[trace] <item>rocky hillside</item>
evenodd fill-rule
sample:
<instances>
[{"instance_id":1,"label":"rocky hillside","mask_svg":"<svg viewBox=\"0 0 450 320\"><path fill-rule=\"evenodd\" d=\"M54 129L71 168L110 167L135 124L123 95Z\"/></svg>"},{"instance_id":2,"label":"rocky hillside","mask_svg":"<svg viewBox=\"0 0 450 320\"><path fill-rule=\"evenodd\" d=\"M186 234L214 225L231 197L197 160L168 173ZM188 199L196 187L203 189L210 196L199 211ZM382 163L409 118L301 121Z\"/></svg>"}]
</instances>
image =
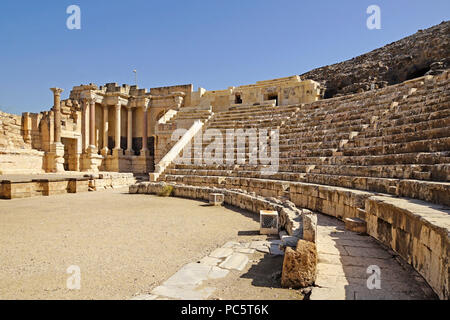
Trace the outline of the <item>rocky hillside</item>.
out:
<instances>
[{"instance_id":1,"label":"rocky hillside","mask_svg":"<svg viewBox=\"0 0 450 320\"><path fill-rule=\"evenodd\" d=\"M344 62L315 69L299 76L303 79L311 79L319 82L325 86L324 98L329 98L334 96L343 95L379 88L398 83L427 74L436 74L450 67L450 20L425 30L420 30L415 34Z\"/></svg>"}]
</instances>

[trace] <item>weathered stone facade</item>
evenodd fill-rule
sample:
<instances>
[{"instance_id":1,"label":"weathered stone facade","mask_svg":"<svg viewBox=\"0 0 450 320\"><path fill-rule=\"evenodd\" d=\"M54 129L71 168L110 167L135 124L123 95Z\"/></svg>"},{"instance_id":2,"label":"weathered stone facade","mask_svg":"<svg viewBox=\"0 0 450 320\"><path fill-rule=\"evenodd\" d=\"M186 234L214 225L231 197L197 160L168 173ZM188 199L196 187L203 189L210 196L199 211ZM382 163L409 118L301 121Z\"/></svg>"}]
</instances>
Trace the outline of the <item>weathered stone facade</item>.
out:
<instances>
[{"instance_id":1,"label":"weathered stone facade","mask_svg":"<svg viewBox=\"0 0 450 320\"><path fill-rule=\"evenodd\" d=\"M183 85L150 89L150 91L133 86L111 83L98 87L94 84L77 86L72 89L68 99L61 100L62 89L52 88L54 99L54 107L50 110L38 114L26 113L21 116L1 114L3 133L0 140L1 151L4 156L0 162L0 174L20 172L34 173L74 171L92 172L103 171L143 173L153 172L155 156L157 162L174 146L170 136L178 128L188 129L197 120L206 121L214 114L213 110L227 109L233 105L248 104L259 105L270 100L279 101L282 105L304 103L318 100L320 93L319 85L312 81L300 81L298 76L284 78L259 82L255 85L243 86L226 90L220 94L216 91L206 91L200 88L198 92L192 92L192 85ZM241 95L242 99L236 104L236 95Z\"/></svg>"}]
</instances>

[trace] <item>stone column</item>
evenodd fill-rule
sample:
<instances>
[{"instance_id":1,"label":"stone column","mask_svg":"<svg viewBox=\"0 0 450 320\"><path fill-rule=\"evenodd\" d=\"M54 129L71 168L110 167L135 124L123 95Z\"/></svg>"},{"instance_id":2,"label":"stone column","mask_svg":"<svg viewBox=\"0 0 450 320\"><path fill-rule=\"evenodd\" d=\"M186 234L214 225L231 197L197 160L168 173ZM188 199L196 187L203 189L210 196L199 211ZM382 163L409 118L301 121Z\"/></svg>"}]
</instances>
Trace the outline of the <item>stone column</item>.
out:
<instances>
[{"instance_id":1,"label":"stone column","mask_svg":"<svg viewBox=\"0 0 450 320\"><path fill-rule=\"evenodd\" d=\"M90 109L90 137L89 141L90 147L96 147L96 138L95 121L96 123L95 116L95 101L96 100L92 99L90 101L89 99Z\"/></svg>"},{"instance_id":2,"label":"stone column","mask_svg":"<svg viewBox=\"0 0 450 320\"><path fill-rule=\"evenodd\" d=\"M83 141L87 146L80 158L81 164L80 166L83 171L94 172L98 172L100 166L102 161L103 157L98 154L98 149L96 136L95 123L96 123L95 118L95 97L94 99L90 93L83 100L83 110L82 123L85 127L82 130Z\"/></svg>"},{"instance_id":3,"label":"stone column","mask_svg":"<svg viewBox=\"0 0 450 320\"><path fill-rule=\"evenodd\" d=\"M119 104L118 103L115 107L115 144L114 149L116 153L119 153L120 149L121 131L121 105Z\"/></svg>"},{"instance_id":4,"label":"stone column","mask_svg":"<svg viewBox=\"0 0 450 320\"><path fill-rule=\"evenodd\" d=\"M142 119L142 143L141 156L146 155L147 155L148 151L147 144L147 117L147 106L143 106L142 108L143 112Z\"/></svg>"},{"instance_id":5,"label":"stone column","mask_svg":"<svg viewBox=\"0 0 450 320\"><path fill-rule=\"evenodd\" d=\"M103 105L103 144L101 152L103 156L106 156L108 153L108 132L109 128L108 111L108 105Z\"/></svg>"},{"instance_id":6,"label":"stone column","mask_svg":"<svg viewBox=\"0 0 450 320\"><path fill-rule=\"evenodd\" d=\"M54 119L53 124L54 132L53 130L54 136L53 142L50 146L50 151L46 154L47 162L46 172L64 172L64 146L61 142L61 121L60 100L60 96L63 90L59 88L50 88L54 95L54 104L53 111Z\"/></svg>"},{"instance_id":7,"label":"stone column","mask_svg":"<svg viewBox=\"0 0 450 320\"><path fill-rule=\"evenodd\" d=\"M81 118L82 146L82 153L86 153L89 145L89 115L88 111L89 109L89 103L87 99L83 99L82 102L82 114Z\"/></svg>"},{"instance_id":8,"label":"stone column","mask_svg":"<svg viewBox=\"0 0 450 320\"><path fill-rule=\"evenodd\" d=\"M54 96L54 105L53 109L54 113L54 142L57 143L61 143L61 119L60 100L60 96L63 91L63 89L57 88L51 88L50 90L53 92Z\"/></svg>"},{"instance_id":9,"label":"stone column","mask_svg":"<svg viewBox=\"0 0 450 320\"><path fill-rule=\"evenodd\" d=\"M129 107L127 108L128 114L127 112L128 117L127 132L127 147L126 154L128 155L132 155L134 154L134 150L132 148L132 111L133 111L131 107Z\"/></svg>"}]
</instances>

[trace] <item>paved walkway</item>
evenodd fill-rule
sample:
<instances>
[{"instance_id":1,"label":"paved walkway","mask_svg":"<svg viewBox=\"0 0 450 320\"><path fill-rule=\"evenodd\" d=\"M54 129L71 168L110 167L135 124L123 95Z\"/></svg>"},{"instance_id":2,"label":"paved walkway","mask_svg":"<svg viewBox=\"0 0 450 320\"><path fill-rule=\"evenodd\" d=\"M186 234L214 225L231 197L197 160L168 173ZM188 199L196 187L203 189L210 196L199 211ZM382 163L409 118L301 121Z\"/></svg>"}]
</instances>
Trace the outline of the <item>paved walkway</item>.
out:
<instances>
[{"instance_id":1,"label":"paved walkway","mask_svg":"<svg viewBox=\"0 0 450 320\"><path fill-rule=\"evenodd\" d=\"M345 230L344 223L334 218L319 214L318 239L317 247L319 259L316 286L312 291L310 299L315 300L333 299L338 300L388 299L397 300L424 299L435 299L436 297L432 290L421 276L409 265L403 262L394 252L383 247L375 240L368 236L364 236ZM370 266L378 266L380 271L380 289L368 289L367 283L369 278L369 282L372 287L376 287L376 282L372 270L370 274L366 271ZM377 267L372 267L373 271Z\"/></svg>"},{"instance_id":2,"label":"paved walkway","mask_svg":"<svg viewBox=\"0 0 450 320\"><path fill-rule=\"evenodd\" d=\"M316 286L312 288L310 299L315 300L356 300L369 299L373 300L388 299L392 300L431 299L436 298L433 292L422 278L412 268L397 257L395 253L381 246L373 238L345 230L344 224L336 219L319 214L318 239L318 253L319 259ZM248 273L248 263L254 261L254 266L260 264L270 256L279 256L285 253L279 249L280 240L255 240L250 242L242 242L230 241L198 261L186 264L173 275L157 287L153 288L150 294L141 294L133 297L134 300L189 299L201 300L214 298L223 299L230 299L229 295L222 296L223 279L231 278L230 271L237 273L239 278L245 278ZM373 272L367 273L369 265L373 270L378 267L380 272L379 285L374 281ZM274 270L282 266L274 264L271 271L274 275L278 271L281 276L281 270ZM263 253L265 257L258 259L254 259L257 253ZM367 280L374 288L368 290ZM287 296L296 299L303 297Z\"/></svg>"},{"instance_id":3,"label":"paved walkway","mask_svg":"<svg viewBox=\"0 0 450 320\"><path fill-rule=\"evenodd\" d=\"M232 270L239 272L241 275L245 273L248 265L256 251L272 255L282 255L285 253L277 249L282 241L276 240L257 240L249 242L244 242L230 241L226 243L221 247L216 249L196 263L190 263L185 265L172 276L160 285L153 289L150 294L143 294L133 297L132 300L162 300L171 299L194 300L204 300L210 298L220 284L213 281L227 277Z\"/></svg>"}]
</instances>

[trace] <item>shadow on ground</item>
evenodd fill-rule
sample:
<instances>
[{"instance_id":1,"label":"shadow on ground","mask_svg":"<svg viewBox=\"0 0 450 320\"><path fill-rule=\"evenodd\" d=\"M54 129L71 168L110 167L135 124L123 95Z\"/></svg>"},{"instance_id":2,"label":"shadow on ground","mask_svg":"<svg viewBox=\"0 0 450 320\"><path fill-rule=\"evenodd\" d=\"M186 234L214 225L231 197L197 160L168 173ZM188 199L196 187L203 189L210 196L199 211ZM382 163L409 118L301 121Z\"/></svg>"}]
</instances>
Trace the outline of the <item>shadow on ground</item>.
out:
<instances>
[{"instance_id":1,"label":"shadow on ground","mask_svg":"<svg viewBox=\"0 0 450 320\"><path fill-rule=\"evenodd\" d=\"M281 288L281 276L283 261L283 256L277 256L269 254L264 254L264 257L256 264L252 265L248 271L240 277L248 279L252 279L252 285L262 287Z\"/></svg>"}]
</instances>

